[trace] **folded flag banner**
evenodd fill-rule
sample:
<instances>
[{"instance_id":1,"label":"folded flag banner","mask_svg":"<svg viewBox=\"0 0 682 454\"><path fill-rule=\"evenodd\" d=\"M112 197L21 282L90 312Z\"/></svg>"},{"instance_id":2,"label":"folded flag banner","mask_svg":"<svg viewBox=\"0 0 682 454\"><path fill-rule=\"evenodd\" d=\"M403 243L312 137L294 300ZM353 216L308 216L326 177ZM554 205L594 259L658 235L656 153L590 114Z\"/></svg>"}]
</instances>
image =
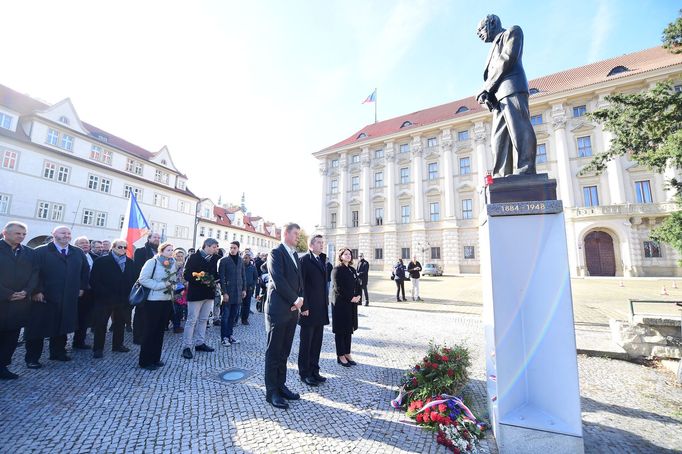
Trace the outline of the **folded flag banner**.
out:
<instances>
[{"instance_id":1,"label":"folded flag banner","mask_svg":"<svg viewBox=\"0 0 682 454\"><path fill-rule=\"evenodd\" d=\"M128 245L127 254L131 259L133 257L134 249L134 243L136 242L145 236L150 232L150 228L140 208L134 195L131 192L128 207L125 217L121 234L121 238L126 239Z\"/></svg>"},{"instance_id":2,"label":"folded flag banner","mask_svg":"<svg viewBox=\"0 0 682 454\"><path fill-rule=\"evenodd\" d=\"M368 103L372 103L376 102L376 100L377 90L375 89L363 102L362 104Z\"/></svg>"}]
</instances>

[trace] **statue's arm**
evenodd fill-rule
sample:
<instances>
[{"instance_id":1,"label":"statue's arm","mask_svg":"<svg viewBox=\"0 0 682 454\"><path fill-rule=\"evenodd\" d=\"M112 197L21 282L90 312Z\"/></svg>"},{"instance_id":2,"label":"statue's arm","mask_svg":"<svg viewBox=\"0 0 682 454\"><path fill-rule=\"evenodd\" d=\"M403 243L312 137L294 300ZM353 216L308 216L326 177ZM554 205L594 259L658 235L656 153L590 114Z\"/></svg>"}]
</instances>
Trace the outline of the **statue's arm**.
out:
<instances>
[{"instance_id":1,"label":"statue's arm","mask_svg":"<svg viewBox=\"0 0 682 454\"><path fill-rule=\"evenodd\" d=\"M503 41L500 54L494 58L488 69L488 77L484 84L484 90L490 93L495 93L499 85L505 76L521 57L523 48L523 33L520 27L514 26L509 29L507 38Z\"/></svg>"}]
</instances>

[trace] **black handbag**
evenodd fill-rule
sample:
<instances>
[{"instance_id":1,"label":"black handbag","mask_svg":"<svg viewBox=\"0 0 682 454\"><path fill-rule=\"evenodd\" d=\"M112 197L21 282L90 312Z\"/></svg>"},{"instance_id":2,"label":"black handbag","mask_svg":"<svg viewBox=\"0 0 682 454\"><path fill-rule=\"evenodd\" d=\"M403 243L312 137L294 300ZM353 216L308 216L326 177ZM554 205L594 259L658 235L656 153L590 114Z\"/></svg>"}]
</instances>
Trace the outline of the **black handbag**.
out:
<instances>
[{"instance_id":1,"label":"black handbag","mask_svg":"<svg viewBox=\"0 0 682 454\"><path fill-rule=\"evenodd\" d=\"M138 279L135 283L131 289L129 296L129 301L130 305L134 307L146 302L149 295L151 289L145 287L140 283ZM156 271L157 261L155 260L153 273L152 274L152 278L154 277L155 269Z\"/></svg>"}]
</instances>

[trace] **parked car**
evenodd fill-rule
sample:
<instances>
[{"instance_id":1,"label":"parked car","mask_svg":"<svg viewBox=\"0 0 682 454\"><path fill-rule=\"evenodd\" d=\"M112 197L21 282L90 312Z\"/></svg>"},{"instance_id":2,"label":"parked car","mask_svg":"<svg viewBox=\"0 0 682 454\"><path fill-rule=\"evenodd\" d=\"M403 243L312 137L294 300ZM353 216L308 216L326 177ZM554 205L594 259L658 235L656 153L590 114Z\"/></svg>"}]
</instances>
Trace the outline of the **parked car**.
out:
<instances>
[{"instance_id":1,"label":"parked car","mask_svg":"<svg viewBox=\"0 0 682 454\"><path fill-rule=\"evenodd\" d=\"M425 276L429 275L432 276L441 276L443 275L443 271L442 266L437 264L431 263L427 263L424 267L422 273Z\"/></svg>"}]
</instances>

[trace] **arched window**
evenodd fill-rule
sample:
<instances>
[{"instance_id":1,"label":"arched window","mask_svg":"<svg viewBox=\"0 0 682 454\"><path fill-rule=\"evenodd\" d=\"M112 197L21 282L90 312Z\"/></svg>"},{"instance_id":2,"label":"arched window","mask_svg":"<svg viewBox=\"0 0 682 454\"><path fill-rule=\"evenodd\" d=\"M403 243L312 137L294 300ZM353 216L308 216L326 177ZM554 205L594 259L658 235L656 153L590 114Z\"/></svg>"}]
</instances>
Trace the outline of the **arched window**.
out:
<instances>
[{"instance_id":1,"label":"arched window","mask_svg":"<svg viewBox=\"0 0 682 454\"><path fill-rule=\"evenodd\" d=\"M532 95L536 94L540 92L540 90L536 88L530 88L529 93L531 95Z\"/></svg>"},{"instance_id":2,"label":"arched window","mask_svg":"<svg viewBox=\"0 0 682 454\"><path fill-rule=\"evenodd\" d=\"M469 111L470 110L468 107L464 106L461 106L457 109L456 114L457 114Z\"/></svg>"},{"instance_id":3,"label":"arched window","mask_svg":"<svg viewBox=\"0 0 682 454\"><path fill-rule=\"evenodd\" d=\"M59 119L59 123L60 122L64 124L69 125L69 119L67 117L63 116L62 115Z\"/></svg>"},{"instance_id":4,"label":"arched window","mask_svg":"<svg viewBox=\"0 0 682 454\"><path fill-rule=\"evenodd\" d=\"M607 76L608 77L621 73L629 71L630 70L626 67L621 65L617 65L619 66L616 66L610 70Z\"/></svg>"},{"instance_id":5,"label":"arched window","mask_svg":"<svg viewBox=\"0 0 682 454\"><path fill-rule=\"evenodd\" d=\"M357 137L357 139L362 139L367 137L367 135L364 132L360 133Z\"/></svg>"},{"instance_id":6,"label":"arched window","mask_svg":"<svg viewBox=\"0 0 682 454\"><path fill-rule=\"evenodd\" d=\"M407 120L402 123L401 128L412 126L412 122L408 120Z\"/></svg>"}]
</instances>

